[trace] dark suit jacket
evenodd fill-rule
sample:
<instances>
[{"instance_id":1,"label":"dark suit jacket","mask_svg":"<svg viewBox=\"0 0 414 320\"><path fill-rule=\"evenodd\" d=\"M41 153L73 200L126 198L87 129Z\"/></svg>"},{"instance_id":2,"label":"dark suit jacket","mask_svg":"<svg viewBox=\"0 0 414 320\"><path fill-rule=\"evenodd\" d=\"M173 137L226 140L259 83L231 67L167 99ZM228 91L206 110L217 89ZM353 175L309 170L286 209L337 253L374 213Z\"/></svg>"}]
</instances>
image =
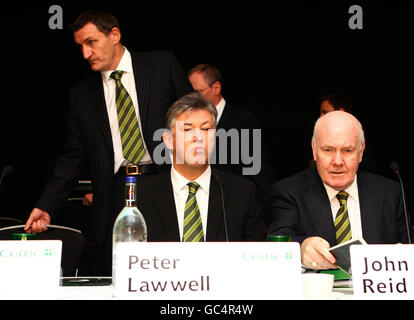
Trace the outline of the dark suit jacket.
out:
<instances>
[{"instance_id":1,"label":"dark suit jacket","mask_svg":"<svg viewBox=\"0 0 414 320\"><path fill-rule=\"evenodd\" d=\"M217 129L225 129L227 131L234 128L239 132L239 137L241 140L241 129L249 129L249 156L253 155L253 129L261 129L260 122L254 114L244 109L237 107L226 102L222 115L217 125ZM266 222L268 219L269 205L269 188L276 180L274 170L271 162L270 155L264 143L264 138L262 132L261 147L261 153L260 157L261 161L261 168L259 173L255 175L245 175L244 177L249 179L254 182L256 186L257 198L261 207L261 212L264 219ZM220 164L219 161L220 139L216 138L216 164L211 166L222 171L226 171L238 175L242 175L243 168L248 168L252 166L252 164L243 164L241 156L242 147L246 148L246 146L242 146L240 139L239 150L239 164L231 164L231 148L230 139L228 139L226 152L227 154L227 164ZM258 161L257 157L254 161Z\"/></svg>"},{"instance_id":2,"label":"dark suit jacket","mask_svg":"<svg viewBox=\"0 0 414 320\"><path fill-rule=\"evenodd\" d=\"M114 185L114 153L101 76L100 72L95 72L71 89L70 98L71 102L68 117L68 138L63 155L56 161L54 173L35 207L45 210L53 216L59 211L72 189L85 165L88 163L94 196L92 212L92 231L98 244L102 244L113 218L111 199ZM135 53L131 52L135 80L143 135L151 156L155 147L159 142L153 140L154 131L165 126L165 113L172 103L185 94L192 91L191 86L185 74L172 53L168 52L149 52Z\"/></svg>"},{"instance_id":3,"label":"dark suit jacket","mask_svg":"<svg viewBox=\"0 0 414 320\"><path fill-rule=\"evenodd\" d=\"M331 246L337 245L331 209L327 193L319 176L316 169L310 169L301 172L289 178L280 181L274 185L272 191L273 197L272 220L269 230L270 234L292 235L293 240L301 242L306 238L312 236L320 236L329 242ZM362 230L364 240L370 244L407 242L408 238L405 223L405 219L401 197L401 189L399 184L389 179L360 170L357 175L357 181L360 205Z\"/></svg>"},{"instance_id":4,"label":"dark suit jacket","mask_svg":"<svg viewBox=\"0 0 414 320\"><path fill-rule=\"evenodd\" d=\"M215 176L217 173L222 184L228 236L228 241L262 241L265 237L264 226L255 197L255 185L248 180L228 173L212 170L208 209L206 241L226 241L223 210L219 182ZM180 236L170 171L165 171L156 175L137 178L137 205L146 220L148 235L148 241L180 241Z\"/></svg>"}]
</instances>

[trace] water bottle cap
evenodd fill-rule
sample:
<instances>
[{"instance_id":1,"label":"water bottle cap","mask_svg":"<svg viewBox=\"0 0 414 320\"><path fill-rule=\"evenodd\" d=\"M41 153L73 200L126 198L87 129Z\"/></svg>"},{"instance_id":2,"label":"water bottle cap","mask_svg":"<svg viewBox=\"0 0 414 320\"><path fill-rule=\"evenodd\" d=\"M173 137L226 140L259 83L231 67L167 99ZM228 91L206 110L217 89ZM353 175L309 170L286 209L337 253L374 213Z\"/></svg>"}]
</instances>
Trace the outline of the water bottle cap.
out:
<instances>
[{"instance_id":1,"label":"water bottle cap","mask_svg":"<svg viewBox=\"0 0 414 320\"><path fill-rule=\"evenodd\" d=\"M126 183L136 183L136 176L127 176L126 179Z\"/></svg>"}]
</instances>

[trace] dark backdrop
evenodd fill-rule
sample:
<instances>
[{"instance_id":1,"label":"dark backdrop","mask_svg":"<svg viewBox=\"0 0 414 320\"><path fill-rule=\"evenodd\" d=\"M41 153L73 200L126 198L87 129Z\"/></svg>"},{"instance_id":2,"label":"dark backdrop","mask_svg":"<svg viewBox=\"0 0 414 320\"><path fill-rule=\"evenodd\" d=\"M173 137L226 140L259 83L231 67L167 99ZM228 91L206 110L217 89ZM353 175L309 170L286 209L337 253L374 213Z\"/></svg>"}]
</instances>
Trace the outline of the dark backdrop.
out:
<instances>
[{"instance_id":1,"label":"dark backdrop","mask_svg":"<svg viewBox=\"0 0 414 320\"><path fill-rule=\"evenodd\" d=\"M118 1L111 5L89 3L80 5L67 1L55 1L36 6L20 3L3 5L0 16L3 22L2 43L3 80L1 106L1 147L0 168L10 164L14 169L13 173L5 178L0 190L1 215L16 216L25 220L51 174L55 160L61 152L65 141L69 88L90 72L89 66L83 59L67 27L82 11L92 8L100 8L112 11L120 20L124 43L130 50L172 50L185 70L199 63L212 63L221 70L224 78L224 95L227 100L244 107L257 114L263 125L263 135L270 150L278 180L287 177L307 167L311 154L310 141L314 122L318 116L318 100L320 95L335 90L346 92L354 99L354 112L363 124L367 140L367 148L375 163L375 172L396 179L387 167L391 161L399 161L410 207L413 189L410 134L412 98L411 93L413 64L412 33L412 21L408 8L378 1L347 3L299 3L282 6L277 3L225 3L200 2L138 3ZM52 30L48 28L49 6L59 4L63 10L64 30ZM348 26L350 4L360 4L363 9L363 30L350 30Z\"/></svg>"}]
</instances>

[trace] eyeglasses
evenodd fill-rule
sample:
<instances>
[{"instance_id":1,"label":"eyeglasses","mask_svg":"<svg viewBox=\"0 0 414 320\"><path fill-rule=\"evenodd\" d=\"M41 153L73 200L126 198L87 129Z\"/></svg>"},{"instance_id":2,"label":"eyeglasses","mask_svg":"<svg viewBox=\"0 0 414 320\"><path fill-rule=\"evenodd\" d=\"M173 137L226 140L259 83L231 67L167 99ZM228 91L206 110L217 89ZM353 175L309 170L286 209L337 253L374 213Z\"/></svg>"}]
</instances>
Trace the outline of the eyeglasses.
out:
<instances>
[{"instance_id":1,"label":"eyeglasses","mask_svg":"<svg viewBox=\"0 0 414 320\"><path fill-rule=\"evenodd\" d=\"M213 87L212 86L211 84L210 86L208 86L204 88L200 89L196 89L195 91L201 93L202 93L209 88Z\"/></svg>"},{"instance_id":2,"label":"eyeglasses","mask_svg":"<svg viewBox=\"0 0 414 320\"><path fill-rule=\"evenodd\" d=\"M214 87L212 86L218 81L214 82L210 85L207 86L207 87L200 89L195 89L196 92L202 93L209 88L210 88Z\"/></svg>"}]
</instances>

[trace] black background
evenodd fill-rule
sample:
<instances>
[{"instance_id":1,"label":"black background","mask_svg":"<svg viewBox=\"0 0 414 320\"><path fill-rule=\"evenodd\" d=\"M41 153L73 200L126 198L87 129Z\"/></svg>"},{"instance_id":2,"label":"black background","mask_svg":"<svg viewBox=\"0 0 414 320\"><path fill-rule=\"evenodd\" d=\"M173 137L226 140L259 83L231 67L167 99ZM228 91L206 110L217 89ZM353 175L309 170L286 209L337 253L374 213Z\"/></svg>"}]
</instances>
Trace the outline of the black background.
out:
<instances>
[{"instance_id":1,"label":"black background","mask_svg":"<svg viewBox=\"0 0 414 320\"><path fill-rule=\"evenodd\" d=\"M91 71L67 28L84 9L97 8L110 10L120 21L124 44L131 51L172 50L185 71L199 63L211 63L221 70L224 80L224 96L227 101L244 107L257 114L263 125L263 135L271 153L278 180L289 176L307 167L311 154L310 141L314 122L319 115L319 96L325 93L339 90L352 96L354 103L354 113L360 120L366 133L367 149L373 157L377 173L396 179L387 166L392 161L399 162L404 181L409 209L413 191L412 145L409 132L411 124L413 58L411 9L392 2L366 1L344 2L297 2L282 6L278 2L220 3L207 1L179 2L133 2L115 1L110 5L103 2L77 4L71 1L47 1L36 5L17 2L1 7L3 77L1 98L0 167L11 165L14 169L12 174L5 178L0 190L1 216L13 216L26 219L52 172L55 160L61 152L65 141L69 88ZM359 4L363 10L363 30L351 30L347 24L351 15L347 11L352 4ZM62 6L64 30L49 30L49 7L56 4Z\"/></svg>"}]
</instances>

